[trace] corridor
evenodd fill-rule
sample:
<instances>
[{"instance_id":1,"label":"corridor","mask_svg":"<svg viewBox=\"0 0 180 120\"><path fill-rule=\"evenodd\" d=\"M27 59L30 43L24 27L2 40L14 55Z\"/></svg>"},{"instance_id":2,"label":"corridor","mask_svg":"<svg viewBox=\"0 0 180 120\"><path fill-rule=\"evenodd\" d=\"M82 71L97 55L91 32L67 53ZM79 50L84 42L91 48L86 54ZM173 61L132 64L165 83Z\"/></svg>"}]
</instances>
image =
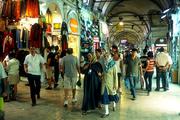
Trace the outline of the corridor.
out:
<instances>
[{"instance_id":1,"label":"corridor","mask_svg":"<svg viewBox=\"0 0 180 120\"><path fill-rule=\"evenodd\" d=\"M99 109L92 111L86 115L81 115L81 111L82 89L79 89L77 93L78 102L74 105L70 104L67 109L63 107L63 89L61 85L56 90L48 90L50 91L45 90L45 86L42 87L41 96L37 103L38 105L34 107L31 106L31 100L29 96L29 87L24 85L27 82L21 82L18 87L19 88L18 101L5 102L5 120L20 120L18 119L25 120L99 120L103 119L108 120L180 120L180 116L178 114L180 111L180 86L173 84L170 85L170 90L165 92L162 90L159 92L153 91L148 97L146 92L141 90L137 90L137 100L133 101L131 100L131 96L128 90L124 88L123 90L123 94L121 95L121 99L117 106L117 110L114 112L112 111L112 107L110 107L110 116L106 118L99 118L104 111ZM155 87L155 85L152 86Z\"/></svg>"}]
</instances>

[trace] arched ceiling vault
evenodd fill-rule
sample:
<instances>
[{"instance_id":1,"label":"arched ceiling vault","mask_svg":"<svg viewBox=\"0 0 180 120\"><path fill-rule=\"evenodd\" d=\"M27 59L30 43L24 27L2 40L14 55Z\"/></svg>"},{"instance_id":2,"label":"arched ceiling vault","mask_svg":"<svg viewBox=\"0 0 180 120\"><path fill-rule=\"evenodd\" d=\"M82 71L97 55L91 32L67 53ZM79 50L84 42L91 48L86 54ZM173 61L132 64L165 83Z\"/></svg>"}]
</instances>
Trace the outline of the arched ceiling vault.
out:
<instances>
[{"instance_id":1,"label":"arched ceiling vault","mask_svg":"<svg viewBox=\"0 0 180 120\"><path fill-rule=\"evenodd\" d=\"M161 36L157 36L150 39L156 39L159 37L161 37L166 34L167 23L163 22L160 22L160 18L162 11L167 10L165 9L172 8L175 4L175 0L89 0L89 6L95 11L99 11L101 14L101 16L106 16L107 22L112 24L110 25L109 23L110 35L110 40L113 44L115 42L113 41L118 41L121 39L125 39L125 38L130 42L135 44L141 42L149 37L149 35L155 32L154 29L157 31L157 29L161 29L162 26L164 30L165 31L161 31ZM118 23L123 20L124 26L123 24L123 29L119 28L118 27ZM158 35L158 33L154 34Z\"/></svg>"}]
</instances>

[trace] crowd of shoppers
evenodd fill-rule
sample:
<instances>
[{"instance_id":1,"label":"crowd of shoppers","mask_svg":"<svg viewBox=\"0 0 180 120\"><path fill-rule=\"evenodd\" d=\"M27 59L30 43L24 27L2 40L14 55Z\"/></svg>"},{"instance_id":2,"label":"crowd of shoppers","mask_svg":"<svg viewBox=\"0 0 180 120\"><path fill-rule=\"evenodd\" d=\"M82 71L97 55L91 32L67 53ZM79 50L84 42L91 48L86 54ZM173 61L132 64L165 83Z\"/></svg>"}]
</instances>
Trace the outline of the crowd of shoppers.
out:
<instances>
[{"instance_id":1,"label":"crowd of shoppers","mask_svg":"<svg viewBox=\"0 0 180 120\"><path fill-rule=\"evenodd\" d=\"M64 95L64 107L68 107L69 103L69 96L72 91L72 102L74 105L77 101L76 94L76 84L77 80L83 79L83 89L82 112L83 116L87 114L89 110L95 110L93 109L104 107L104 112L102 118L109 116L109 104L112 103L113 111L117 110L116 109L116 104L119 100L122 92L122 86L121 82L124 79L127 86L130 90L132 96L132 100L136 100L137 97L136 92L136 85L138 81L140 81L141 89L144 89L144 82L145 84L145 89L149 95L152 90L152 78L154 71L155 66L157 71L156 87L156 91L160 91L160 80L162 80L162 86L165 91L169 89L168 78L168 73L172 64L171 58L164 49L165 48L160 48L160 53L153 57L153 51L143 50L143 56L138 57L138 49L134 48L126 52L125 56L122 56L116 48L111 51L107 51L100 49L96 49L94 53L88 53L87 56L82 56L80 60L75 56L73 54L73 49L69 48L65 51L59 52L57 47L53 48L47 48L46 53L43 58L37 51L35 47L30 47L29 52L30 52L25 58L24 63L24 70L27 75L28 82L30 87L30 94L32 102L32 106L36 106L37 102L36 98L40 99L41 79L42 70L43 71L48 82L48 86L45 90L52 90L52 83L55 89L58 85L59 73L63 79ZM16 100L17 92L17 85L20 79L19 74L19 68L20 64L16 57L15 52L10 52L8 56L4 65L0 63L0 78L3 79L4 90L1 90L1 92L4 97L8 97L10 93L6 87L11 85L13 90L12 99ZM81 74L85 74L82 79ZM123 66L125 66L125 71L123 70ZM8 74L7 76L5 70Z\"/></svg>"}]
</instances>

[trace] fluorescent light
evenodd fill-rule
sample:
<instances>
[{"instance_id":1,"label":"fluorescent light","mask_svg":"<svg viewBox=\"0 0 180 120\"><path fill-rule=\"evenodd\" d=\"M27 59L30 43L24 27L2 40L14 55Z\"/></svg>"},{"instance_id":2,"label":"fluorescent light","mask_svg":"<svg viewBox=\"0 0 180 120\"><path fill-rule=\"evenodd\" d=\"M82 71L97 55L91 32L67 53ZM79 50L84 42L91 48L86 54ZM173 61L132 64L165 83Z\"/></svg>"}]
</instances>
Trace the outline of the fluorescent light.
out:
<instances>
[{"instance_id":1,"label":"fluorescent light","mask_svg":"<svg viewBox=\"0 0 180 120\"><path fill-rule=\"evenodd\" d=\"M161 15L161 19L165 18L166 16L167 15L163 15L162 17Z\"/></svg>"},{"instance_id":2,"label":"fluorescent light","mask_svg":"<svg viewBox=\"0 0 180 120\"><path fill-rule=\"evenodd\" d=\"M163 13L167 13L170 9L171 8L164 10Z\"/></svg>"}]
</instances>

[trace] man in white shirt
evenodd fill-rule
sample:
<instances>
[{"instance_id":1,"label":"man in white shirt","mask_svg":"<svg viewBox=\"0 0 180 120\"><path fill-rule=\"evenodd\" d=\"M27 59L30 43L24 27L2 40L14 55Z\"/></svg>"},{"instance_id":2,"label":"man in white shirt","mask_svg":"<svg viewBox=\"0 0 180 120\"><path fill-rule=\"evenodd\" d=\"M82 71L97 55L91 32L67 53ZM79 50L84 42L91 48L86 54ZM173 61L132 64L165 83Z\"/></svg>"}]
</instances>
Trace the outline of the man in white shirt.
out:
<instances>
[{"instance_id":1,"label":"man in white shirt","mask_svg":"<svg viewBox=\"0 0 180 120\"><path fill-rule=\"evenodd\" d=\"M24 70L27 74L28 80L30 87L30 91L32 102L32 106L35 106L36 104L36 94L38 99L39 97L40 99L40 92L41 84L40 80L41 76L41 67L45 67L45 62L43 58L40 54L37 54L35 49L36 48L32 47L30 49L30 54L25 57L24 64Z\"/></svg>"},{"instance_id":2,"label":"man in white shirt","mask_svg":"<svg viewBox=\"0 0 180 120\"><path fill-rule=\"evenodd\" d=\"M164 51L164 49L162 46L160 49L160 53L156 56L155 62L156 60L157 72L157 76L156 85L156 89L154 90L159 91L160 87L160 79L162 79L162 83L164 91L165 91L168 89L166 88L167 84L167 80L166 80L167 78L166 73L167 75L167 70L169 66L169 59L167 55Z\"/></svg>"}]
</instances>

